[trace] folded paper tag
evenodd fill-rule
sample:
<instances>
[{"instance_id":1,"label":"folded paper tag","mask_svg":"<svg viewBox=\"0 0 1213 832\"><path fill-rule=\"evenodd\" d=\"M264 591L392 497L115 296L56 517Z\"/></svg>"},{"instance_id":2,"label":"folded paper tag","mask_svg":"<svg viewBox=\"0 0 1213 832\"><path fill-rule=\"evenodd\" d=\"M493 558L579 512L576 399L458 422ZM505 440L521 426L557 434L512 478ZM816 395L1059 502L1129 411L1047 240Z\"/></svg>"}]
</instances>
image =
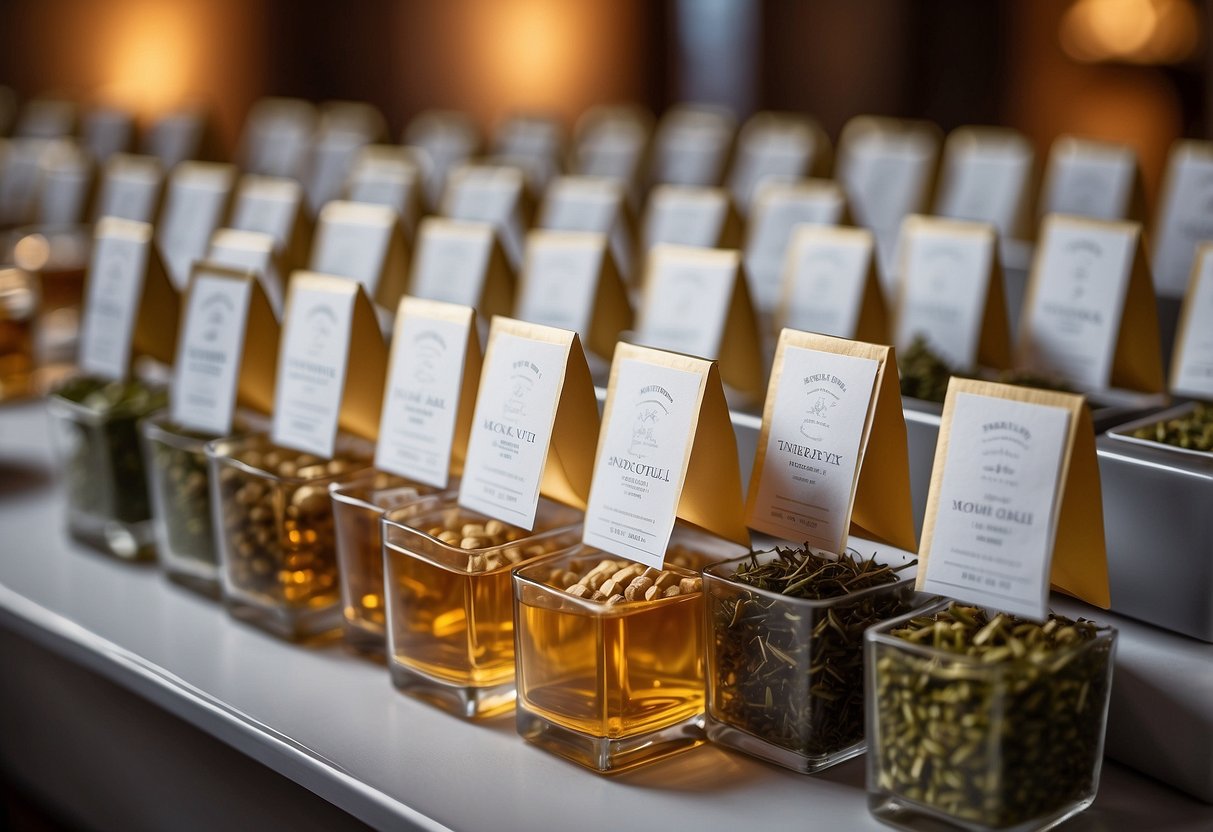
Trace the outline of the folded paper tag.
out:
<instances>
[{"instance_id":1,"label":"folded paper tag","mask_svg":"<svg viewBox=\"0 0 1213 832\"><path fill-rule=\"evenodd\" d=\"M254 272L276 316L281 316L284 302L283 277L285 270L276 253L275 239L267 233L229 229L219 229L213 234L206 258L207 263Z\"/></svg>"},{"instance_id":2,"label":"folded paper tag","mask_svg":"<svg viewBox=\"0 0 1213 832\"><path fill-rule=\"evenodd\" d=\"M876 269L873 234L867 229L843 227L838 228L807 225L795 228L782 267L782 290L780 307L776 315L777 326L876 343L887 343L889 336L888 314Z\"/></svg>"},{"instance_id":3,"label":"folded paper tag","mask_svg":"<svg viewBox=\"0 0 1213 832\"><path fill-rule=\"evenodd\" d=\"M1040 215L1067 214L1106 220L1143 220L1143 194L1136 153L1129 145L1082 139L1071 136L1060 136L1052 145L1043 185L1040 206Z\"/></svg>"},{"instance_id":4,"label":"folded paper tag","mask_svg":"<svg viewBox=\"0 0 1213 832\"><path fill-rule=\"evenodd\" d=\"M254 174L278 177L296 177L302 174L312 138L316 130L317 114L314 105L302 99L271 97L256 101L246 118L241 150L242 167Z\"/></svg>"},{"instance_id":5,"label":"folded paper tag","mask_svg":"<svg viewBox=\"0 0 1213 832\"><path fill-rule=\"evenodd\" d=\"M375 438L381 411L387 352L370 302L359 282L342 277L299 271L290 278L282 329L274 399L272 434L274 443L327 458L333 454L338 428L370 440Z\"/></svg>"},{"instance_id":6,"label":"folded paper tag","mask_svg":"<svg viewBox=\"0 0 1213 832\"><path fill-rule=\"evenodd\" d=\"M634 252L624 183L614 179L583 176L568 176L555 179L546 191L540 210L537 227L542 229L598 232L608 236L615 263L626 279L631 274Z\"/></svg>"},{"instance_id":7,"label":"folded paper tag","mask_svg":"<svg viewBox=\"0 0 1213 832\"><path fill-rule=\"evenodd\" d=\"M1213 239L1213 142L1185 140L1176 143L1170 154L1162 189L1159 212L1154 230L1152 270L1158 294L1171 297L1181 297L1188 285L1198 244Z\"/></svg>"},{"instance_id":8,"label":"folded paper tag","mask_svg":"<svg viewBox=\"0 0 1213 832\"><path fill-rule=\"evenodd\" d=\"M900 350L908 349L916 337L924 337L948 365L969 370L980 366L1005 369L1011 365L1010 337L994 226L983 223L938 219L915 215L904 220L900 245L899 292L895 315L895 346Z\"/></svg>"},{"instance_id":9,"label":"folded paper tag","mask_svg":"<svg viewBox=\"0 0 1213 832\"><path fill-rule=\"evenodd\" d=\"M88 153L74 142L65 140L53 142L41 156L39 162L39 180L36 198L35 223L47 225L65 225L86 222L85 211L93 180L93 163Z\"/></svg>"},{"instance_id":10,"label":"folded paper tag","mask_svg":"<svg viewBox=\"0 0 1213 832\"><path fill-rule=\"evenodd\" d=\"M405 145L423 151L428 164L426 179L426 191L427 201L430 206L437 206L441 201L449 172L472 156L479 148L480 138L476 122L466 113L455 111L430 110L421 113L410 121L405 132Z\"/></svg>"},{"instance_id":11,"label":"folded paper tag","mask_svg":"<svg viewBox=\"0 0 1213 832\"><path fill-rule=\"evenodd\" d=\"M219 227L225 215L235 182L236 170L233 165L207 162L186 162L177 166L169 177L164 207L156 231L156 240L170 277L177 289L184 289L194 262L204 258L213 232Z\"/></svg>"},{"instance_id":12,"label":"folded paper tag","mask_svg":"<svg viewBox=\"0 0 1213 832\"><path fill-rule=\"evenodd\" d=\"M96 219L109 216L150 223L154 221L164 177L160 163L155 157L119 153L109 157L104 166L94 214Z\"/></svg>"},{"instance_id":13,"label":"folded paper tag","mask_svg":"<svg viewBox=\"0 0 1213 832\"><path fill-rule=\"evenodd\" d=\"M270 413L278 346L278 323L255 273L203 263L195 265L183 302L183 311L171 392L170 416L181 427L216 436L229 436L237 400L263 413Z\"/></svg>"},{"instance_id":14,"label":"folded paper tag","mask_svg":"<svg viewBox=\"0 0 1213 832\"><path fill-rule=\"evenodd\" d=\"M369 297L381 307L393 310L406 290L409 256L399 217L389 206L336 201L325 205L318 216L310 261L312 271L352 278L364 286Z\"/></svg>"},{"instance_id":15,"label":"folded paper tag","mask_svg":"<svg viewBox=\"0 0 1213 832\"><path fill-rule=\"evenodd\" d=\"M241 176L238 186L230 224L233 229L271 234L286 268L297 268L305 265L308 258L312 232L307 213L304 209L302 186L295 179L252 175Z\"/></svg>"},{"instance_id":16,"label":"folded paper tag","mask_svg":"<svg viewBox=\"0 0 1213 832\"><path fill-rule=\"evenodd\" d=\"M599 423L596 397L580 341L574 332L497 317L491 325L459 495L459 504L516 526L532 529L540 494L581 509L588 495L593 462L593 443Z\"/></svg>"},{"instance_id":17,"label":"folded paper tag","mask_svg":"<svg viewBox=\"0 0 1213 832\"><path fill-rule=\"evenodd\" d=\"M950 132L945 147L940 186L935 203L935 214L947 218L991 223L1002 239L1028 239L1032 231L1030 224L1030 186L1035 156L1032 146L1025 136L1011 129L983 127L960 127Z\"/></svg>"},{"instance_id":18,"label":"folded paper tag","mask_svg":"<svg viewBox=\"0 0 1213 832\"><path fill-rule=\"evenodd\" d=\"M209 130L209 122L206 111L202 106L186 104L178 109L167 111L155 118L147 125L139 151L156 157L165 170L170 170L180 163L190 159L209 158L214 151L210 145L215 142Z\"/></svg>"},{"instance_id":19,"label":"folded paper tag","mask_svg":"<svg viewBox=\"0 0 1213 832\"><path fill-rule=\"evenodd\" d=\"M539 115L518 114L510 117L501 123L494 136L493 149L494 154L512 164L516 164L526 172L529 183L535 191L542 191L559 172L564 151L564 132L560 122L556 118Z\"/></svg>"},{"instance_id":20,"label":"folded paper tag","mask_svg":"<svg viewBox=\"0 0 1213 832\"><path fill-rule=\"evenodd\" d=\"M668 109L659 122L653 143L652 166L652 182L696 186L714 186L721 182L736 126L734 118L725 110L706 106L678 106Z\"/></svg>"},{"instance_id":21,"label":"folded paper tag","mask_svg":"<svg viewBox=\"0 0 1213 832\"><path fill-rule=\"evenodd\" d=\"M570 231L533 230L528 236L525 264L515 312L518 319L576 331L587 349L604 357L611 356L620 332L632 328L632 312L625 287L608 249L607 239L604 234Z\"/></svg>"},{"instance_id":22,"label":"folded paper tag","mask_svg":"<svg viewBox=\"0 0 1213 832\"><path fill-rule=\"evenodd\" d=\"M86 283L78 358L79 367L86 373L112 380L126 379L132 360L139 355L146 355L166 364L171 364L176 346L179 299L153 243L153 229L150 224L107 216L97 223Z\"/></svg>"},{"instance_id":23,"label":"folded paper tag","mask_svg":"<svg viewBox=\"0 0 1213 832\"><path fill-rule=\"evenodd\" d=\"M1052 215L1044 220L1028 285L1017 345L1016 364L1022 369L1059 378L1083 390L1103 390L1110 387L1147 392L1162 392L1164 381L1154 292L1141 244L1141 227L1138 223L1105 221Z\"/></svg>"},{"instance_id":24,"label":"folded paper tag","mask_svg":"<svg viewBox=\"0 0 1213 832\"><path fill-rule=\"evenodd\" d=\"M719 371L724 383L755 400L761 396L765 385L759 333L745 281L740 272L740 254L735 250L705 249L661 244L650 251L647 261L642 304L638 317L636 340L644 345L719 361Z\"/></svg>"},{"instance_id":25,"label":"folded paper tag","mask_svg":"<svg viewBox=\"0 0 1213 832\"><path fill-rule=\"evenodd\" d=\"M748 545L750 538L743 519L740 477L735 438L715 362L620 343L614 356L582 540L587 544L655 568L662 567L675 521L680 518L724 538Z\"/></svg>"},{"instance_id":26,"label":"folded paper tag","mask_svg":"<svg viewBox=\"0 0 1213 832\"><path fill-rule=\"evenodd\" d=\"M1104 609L1110 605L1099 474L1091 418L1081 396L957 378L950 381L942 418L920 548L917 588L1036 619L1046 618L1049 585Z\"/></svg>"},{"instance_id":27,"label":"folded paper tag","mask_svg":"<svg viewBox=\"0 0 1213 832\"><path fill-rule=\"evenodd\" d=\"M428 217L422 221L418 231L410 282L410 293L416 297L470 306L486 317L510 312L515 288L513 272L492 227L489 223L451 220L437 217Z\"/></svg>"},{"instance_id":28,"label":"folded paper tag","mask_svg":"<svg viewBox=\"0 0 1213 832\"><path fill-rule=\"evenodd\" d=\"M346 198L351 201L387 205L395 209L400 216L405 229L411 232L416 226L421 211L423 178L422 168L415 150L397 145L368 145L360 150L347 179Z\"/></svg>"},{"instance_id":29,"label":"folded paper tag","mask_svg":"<svg viewBox=\"0 0 1213 832\"><path fill-rule=\"evenodd\" d=\"M938 127L926 122L860 116L846 123L840 138L837 178L846 191L851 211L856 221L874 232L877 244L879 273L888 298L892 297L895 289L893 270L896 244L902 220L906 215L926 210L940 143Z\"/></svg>"},{"instance_id":30,"label":"folded paper tag","mask_svg":"<svg viewBox=\"0 0 1213 832\"><path fill-rule=\"evenodd\" d=\"M627 188L630 200L640 184L641 165L652 128L652 115L639 108L624 106L595 106L584 112L576 124L573 155L573 171L580 176L604 177L619 181Z\"/></svg>"},{"instance_id":31,"label":"folded paper tag","mask_svg":"<svg viewBox=\"0 0 1213 832\"><path fill-rule=\"evenodd\" d=\"M374 465L379 469L440 488L447 488L452 465L459 471L465 458L482 361L475 323L475 312L470 307L405 297L397 310Z\"/></svg>"},{"instance_id":32,"label":"folded paper tag","mask_svg":"<svg viewBox=\"0 0 1213 832\"><path fill-rule=\"evenodd\" d=\"M511 266L517 270L521 264L527 215L524 173L517 167L505 165L484 165L464 164L450 173L442 206L442 214L453 219L491 223L496 228Z\"/></svg>"},{"instance_id":33,"label":"folded paper tag","mask_svg":"<svg viewBox=\"0 0 1213 832\"><path fill-rule=\"evenodd\" d=\"M379 138L379 133L372 129L368 131L366 125L352 125L340 126L332 125L327 117L322 116L321 126L312 140L304 182L304 191L309 209L316 215L325 205L340 198L348 173L361 149Z\"/></svg>"},{"instance_id":34,"label":"folded paper tag","mask_svg":"<svg viewBox=\"0 0 1213 832\"><path fill-rule=\"evenodd\" d=\"M727 191L720 188L671 185L662 185L654 188L650 193L642 227L643 250L647 251L657 244L669 244L707 248L736 246L740 244L740 222Z\"/></svg>"},{"instance_id":35,"label":"folded paper tag","mask_svg":"<svg viewBox=\"0 0 1213 832\"><path fill-rule=\"evenodd\" d=\"M1171 369L1171 391L1177 395L1188 396L1207 401L1213 401L1213 242L1205 242L1198 246L1177 331Z\"/></svg>"},{"instance_id":36,"label":"folded paper tag","mask_svg":"<svg viewBox=\"0 0 1213 832\"><path fill-rule=\"evenodd\" d=\"M779 337L749 489L746 512L749 527L784 539L839 553L845 551L849 534L885 542L911 552L916 546L911 502L907 442L895 361L892 348L784 329Z\"/></svg>"},{"instance_id":37,"label":"folded paper tag","mask_svg":"<svg viewBox=\"0 0 1213 832\"><path fill-rule=\"evenodd\" d=\"M761 184L755 190L745 237L744 261L755 308L768 313L777 306L781 292L781 271L794 229L802 224L835 226L843 220L845 213L845 196L835 183L822 180L806 180L792 182L768 181Z\"/></svg>"},{"instance_id":38,"label":"folded paper tag","mask_svg":"<svg viewBox=\"0 0 1213 832\"><path fill-rule=\"evenodd\" d=\"M767 111L755 114L743 126L738 136L736 151L728 179L728 184L734 203L742 214L750 214L757 188L765 180L795 180L808 176L811 172L824 170L830 151L828 138L817 122L802 115Z\"/></svg>"}]
</instances>

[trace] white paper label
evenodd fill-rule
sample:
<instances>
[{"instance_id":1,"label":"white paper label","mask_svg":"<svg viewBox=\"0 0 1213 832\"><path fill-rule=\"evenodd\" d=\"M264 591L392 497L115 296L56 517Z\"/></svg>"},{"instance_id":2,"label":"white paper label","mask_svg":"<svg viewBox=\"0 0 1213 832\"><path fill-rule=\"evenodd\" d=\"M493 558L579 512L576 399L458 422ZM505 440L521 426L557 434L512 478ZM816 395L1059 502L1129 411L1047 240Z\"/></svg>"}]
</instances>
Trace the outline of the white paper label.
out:
<instances>
[{"instance_id":1,"label":"white paper label","mask_svg":"<svg viewBox=\"0 0 1213 832\"><path fill-rule=\"evenodd\" d=\"M632 243L627 229L622 221L623 193L616 183L589 179L565 178L556 181L550 186L544 201L538 227L543 229L598 232L609 235L609 242L616 264L625 271L632 262Z\"/></svg>"},{"instance_id":2,"label":"white paper label","mask_svg":"<svg viewBox=\"0 0 1213 832\"><path fill-rule=\"evenodd\" d=\"M245 281L220 278L198 273L192 283L184 326L177 349L171 400L171 419L186 428L217 436L230 434L242 357L251 284Z\"/></svg>"},{"instance_id":3,"label":"white paper label","mask_svg":"<svg viewBox=\"0 0 1213 832\"><path fill-rule=\"evenodd\" d=\"M1048 227L1037 267L1041 272L1033 282L1034 288L1026 313L1028 324L1027 337L1020 345L1020 365L1071 382L1081 389L1103 389L1108 387L1134 255L1135 236L1120 230L1053 224Z\"/></svg>"},{"instance_id":4,"label":"white paper label","mask_svg":"<svg viewBox=\"0 0 1213 832\"><path fill-rule=\"evenodd\" d=\"M394 338L375 460L378 469L441 488L448 485L451 453L464 374L468 337L468 324L409 315L400 322Z\"/></svg>"},{"instance_id":5,"label":"white paper label","mask_svg":"<svg viewBox=\"0 0 1213 832\"><path fill-rule=\"evenodd\" d=\"M231 228L268 234L275 240L275 246L280 250L289 244L291 235L299 208L301 192L297 183L289 180L270 180L243 185L240 190L233 213Z\"/></svg>"},{"instance_id":6,"label":"white paper label","mask_svg":"<svg viewBox=\"0 0 1213 832\"><path fill-rule=\"evenodd\" d=\"M529 530L533 525L566 365L567 348L561 345L533 340L502 332L493 338L480 386L459 497L460 505Z\"/></svg>"},{"instance_id":7,"label":"white paper label","mask_svg":"<svg viewBox=\"0 0 1213 832\"><path fill-rule=\"evenodd\" d=\"M799 224L834 225L840 220L843 206L840 195L827 191L816 194L791 186L774 185L764 187L754 205L744 255L753 301L758 310L770 311L778 304L781 292L781 270L793 231Z\"/></svg>"},{"instance_id":8,"label":"white paper label","mask_svg":"<svg viewBox=\"0 0 1213 832\"><path fill-rule=\"evenodd\" d=\"M898 350L906 350L917 336L925 337L932 347L950 366L966 372L976 367L993 257L992 239L978 234L951 233L944 229L918 228L906 236L904 243L907 247L901 279L902 294L894 344Z\"/></svg>"},{"instance_id":9,"label":"white paper label","mask_svg":"<svg viewBox=\"0 0 1213 832\"><path fill-rule=\"evenodd\" d=\"M1187 322L1181 337L1176 345L1176 373L1172 387L1175 394L1191 396L1206 400L1213 400L1213 250L1202 255L1193 292L1185 301Z\"/></svg>"},{"instance_id":10,"label":"white paper label","mask_svg":"<svg viewBox=\"0 0 1213 832\"><path fill-rule=\"evenodd\" d=\"M316 232L317 237L309 267L312 271L355 279L364 286L368 295L374 296L386 258L392 230L390 225L376 225L336 220L329 220L318 224Z\"/></svg>"},{"instance_id":11,"label":"white paper label","mask_svg":"<svg viewBox=\"0 0 1213 832\"><path fill-rule=\"evenodd\" d=\"M1014 233L1017 216L1031 172L1032 156L1011 146L1003 147L981 147L959 153L949 160L944 189L939 198L936 215L954 219L987 222L994 225L1001 237L1009 237Z\"/></svg>"},{"instance_id":12,"label":"white paper label","mask_svg":"<svg viewBox=\"0 0 1213 832\"><path fill-rule=\"evenodd\" d=\"M144 142L145 152L158 158L166 170L170 169L179 163L197 157L204 129L203 116L193 112L167 114L151 125Z\"/></svg>"},{"instance_id":13,"label":"white paper label","mask_svg":"<svg viewBox=\"0 0 1213 832\"><path fill-rule=\"evenodd\" d=\"M659 131L654 164L657 181L676 185L703 186L713 185L720 180L730 140L731 127L713 116L705 119L695 116L691 123L671 124L667 121Z\"/></svg>"},{"instance_id":14,"label":"white paper label","mask_svg":"<svg viewBox=\"0 0 1213 832\"><path fill-rule=\"evenodd\" d=\"M661 568L674 524L694 438L692 429L697 413L703 378L698 374L628 359L619 362L609 419L603 426L586 515L583 542L655 568Z\"/></svg>"},{"instance_id":15,"label":"white paper label","mask_svg":"<svg viewBox=\"0 0 1213 832\"><path fill-rule=\"evenodd\" d=\"M782 372L770 423L762 476L748 520L749 527L792 542L803 542L833 552L842 552L847 539L858 472L864 450L861 446L879 363L875 360L788 346L784 353Z\"/></svg>"},{"instance_id":16,"label":"white paper label","mask_svg":"<svg viewBox=\"0 0 1213 832\"><path fill-rule=\"evenodd\" d=\"M281 316L283 305L283 288L273 260L273 241L269 236L254 232L246 232L264 244L230 245L230 238L225 239L222 232L214 237L206 257L208 262L233 268L254 272L265 293L276 316Z\"/></svg>"},{"instance_id":17,"label":"white paper label","mask_svg":"<svg viewBox=\"0 0 1213 832\"><path fill-rule=\"evenodd\" d=\"M658 244L671 244L701 247L713 247L718 243L727 214L728 201L724 194L718 191L686 190L668 188L657 191L652 198L645 222L644 235L646 249Z\"/></svg>"},{"instance_id":18,"label":"white paper label","mask_svg":"<svg viewBox=\"0 0 1213 832\"><path fill-rule=\"evenodd\" d=\"M492 227L483 225L454 228L435 225L423 225L419 238L410 293L416 297L476 307L480 305L490 261L494 237Z\"/></svg>"},{"instance_id":19,"label":"white paper label","mask_svg":"<svg viewBox=\"0 0 1213 832\"><path fill-rule=\"evenodd\" d=\"M106 171L98 201L97 217L112 216L142 222L152 222L154 218L155 205L160 185L159 174L144 176L134 172L118 171Z\"/></svg>"},{"instance_id":20,"label":"white paper label","mask_svg":"<svg viewBox=\"0 0 1213 832\"><path fill-rule=\"evenodd\" d=\"M802 177L807 171L811 162L812 144L805 136L781 131L757 136L739 146L730 181L730 191L739 210L746 211L750 209L756 189L764 179L790 179Z\"/></svg>"},{"instance_id":21,"label":"white paper label","mask_svg":"<svg viewBox=\"0 0 1213 832\"><path fill-rule=\"evenodd\" d=\"M734 262L710 263L657 256L654 263L637 328L637 340L645 345L710 359L718 358L736 281L736 270Z\"/></svg>"},{"instance_id":22,"label":"white paper label","mask_svg":"<svg viewBox=\"0 0 1213 832\"><path fill-rule=\"evenodd\" d=\"M356 293L340 294L297 284L293 287L282 335L275 392L272 436L274 443L327 458L333 454L343 397L351 327Z\"/></svg>"},{"instance_id":23,"label":"white paper label","mask_svg":"<svg viewBox=\"0 0 1213 832\"><path fill-rule=\"evenodd\" d=\"M85 203L91 179L91 171L84 167L60 169L46 173L42 181L39 197L38 222L49 225L62 225L79 223L85 220Z\"/></svg>"},{"instance_id":24,"label":"white paper label","mask_svg":"<svg viewBox=\"0 0 1213 832\"><path fill-rule=\"evenodd\" d=\"M522 260L524 231L518 214L523 182L509 168L499 171L489 170L475 171L460 180L452 190L445 212L447 216L456 219L491 223L500 233L504 249L512 264L518 266Z\"/></svg>"},{"instance_id":25,"label":"white paper label","mask_svg":"<svg viewBox=\"0 0 1213 832\"><path fill-rule=\"evenodd\" d=\"M174 179L170 183L167 201L157 240L170 277L179 291L184 289L194 262L204 258L212 234L219 224L227 194L226 190L215 186L208 182L184 182Z\"/></svg>"},{"instance_id":26,"label":"white paper label","mask_svg":"<svg viewBox=\"0 0 1213 832\"><path fill-rule=\"evenodd\" d=\"M569 240L545 236L532 236L528 244L526 270L518 302L518 317L524 320L577 332L584 343L588 337L593 318L594 304L605 251L603 246L583 239Z\"/></svg>"},{"instance_id":27,"label":"white paper label","mask_svg":"<svg viewBox=\"0 0 1213 832\"><path fill-rule=\"evenodd\" d=\"M787 288L787 311L786 326L794 329L845 338L855 338L873 252L871 238L807 235L796 237L788 256L790 261L790 284Z\"/></svg>"},{"instance_id":28,"label":"white paper label","mask_svg":"<svg viewBox=\"0 0 1213 832\"><path fill-rule=\"evenodd\" d=\"M402 179L380 178L357 178L351 183L348 197L350 201L372 204L385 205L394 209L403 218L411 219L412 213L409 209L410 182Z\"/></svg>"},{"instance_id":29,"label":"white paper label","mask_svg":"<svg viewBox=\"0 0 1213 832\"><path fill-rule=\"evenodd\" d=\"M1107 152L1102 151L1092 153L1077 151L1053 159L1044 202L1045 209L1042 213L1055 213L1075 215L1107 220L1123 219L1127 214L1132 193L1136 157L1128 150Z\"/></svg>"},{"instance_id":30,"label":"white paper label","mask_svg":"<svg viewBox=\"0 0 1213 832\"><path fill-rule=\"evenodd\" d=\"M126 378L135 323L137 319L148 257L148 245L135 239L109 235L96 238L90 263L86 302L84 307L78 360L82 371L114 381Z\"/></svg>"},{"instance_id":31,"label":"white paper label","mask_svg":"<svg viewBox=\"0 0 1213 832\"><path fill-rule=\"evenodd\" d=\"M1174 153L1168 174L1168 199L1162 207L1153 260L1153 272L1155 287L1159 294L1174 297L1182 297L1187 287L1198 243L1213 240L1213 157L1181 150Z\"/></svg>"},{"instance_id":32,"label":"white paper label","mask_svg":"<svg viewBox=\"0 0 1213 832\"><path fill-rule=\"evenodd\" d=\"M923 590L1037 619L1045 618L1059 496L1059 479L1070 420L1070 411L1060 408L962 393L956 397L949 441Z\"/></svg>"}]
</instances>

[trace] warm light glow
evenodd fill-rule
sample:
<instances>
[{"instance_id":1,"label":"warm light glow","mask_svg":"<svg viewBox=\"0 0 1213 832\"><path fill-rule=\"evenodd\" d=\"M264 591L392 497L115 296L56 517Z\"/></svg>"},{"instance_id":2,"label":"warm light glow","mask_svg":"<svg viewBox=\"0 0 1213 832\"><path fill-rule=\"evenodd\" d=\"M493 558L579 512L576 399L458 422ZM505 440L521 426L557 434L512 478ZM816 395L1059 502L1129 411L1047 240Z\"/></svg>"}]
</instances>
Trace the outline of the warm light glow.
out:
<instances>
[{"instance_id":1,"label":"warm light glow","mask_svg":"<svg viewBox=\"0 0 1213 832\"><path fill-rule=\"evenodd\" d=\"M519 102L523 108L542 109L559 105L566 96L570 80L576 81L583 63L574 49L580 38L585 36L578 20L578 4L557 0L495 0L481 6L480 54L484 56L484 77L504 98Z\"/></svg>"},{"instance_id":2,"label":"warm light glow","mask_svg":"<svg viewBox=\"0 0 1213 832\"><path fill-rule=\"evenodd\" d=\"M158 115L179 106L189 93L198 58L198 29L192 4L145 1L116 4L103 32L97 34L98 42L106 45L101 58L104 80L100 95L106 102L145 116Z\"/></svg>"},{"instance_id":3,"label":"warm light glow","mask_svg":"<svg viewBox=\"0 0 1213 832\"><path fill-rule=\"evenodd\" d=\"M1077 0L1067 11L1062 20L1060 36L1063 48L1070 57L1081 62L1115 61L1145 64L1164 64L1181 62L1190 56L1198 44L1199 17L1190 0Z\"/></svg>"}]
</instances>

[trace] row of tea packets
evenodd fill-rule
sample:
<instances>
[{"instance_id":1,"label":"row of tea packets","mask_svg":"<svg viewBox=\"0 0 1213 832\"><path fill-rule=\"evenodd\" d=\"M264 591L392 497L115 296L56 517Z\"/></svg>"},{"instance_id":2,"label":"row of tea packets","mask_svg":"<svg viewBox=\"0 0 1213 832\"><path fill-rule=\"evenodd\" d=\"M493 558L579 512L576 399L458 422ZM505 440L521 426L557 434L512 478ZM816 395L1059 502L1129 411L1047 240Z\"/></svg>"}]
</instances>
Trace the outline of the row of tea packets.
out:
<instances>
[{"instance_id":1,"label":"row of tea packets","mask_svg":"<svg viewBox=\"0 0 1213 832\"><path fill-rule=\"evenodd\" d=\"M865 707L874 805L992 825L1062 818L1090 804L1097 786L1114 632L1047 615L1049 585L1104 607L1109 604L1093 429L1081 396L957 379L950 386L915 586L980 606L924 606L901 571L915 546L900 396L891 348L785 329L778 344L748 498L743 497L734 435L716 362L628 344L616 345L601 425L588 366L576 332L495 317L482 357L472 309L406 297L399 305L390 355L361 282L301 272L289 281L281 331L253 273L195 264L181 310L145 225L133 224L106 268L90 273L78 377L51 398L69 466L69 526L75 534L127 557L147 553L148 522L133 494L149 488L157 547L171 576L221 593L230 612L288 637L306 637L344 622L355 645L385 652L397 686L465 716L487 716L515 706L520 733L537 744L597 770L621 770L692 746L709 737L801 770L815 771L862 751ZM168 413L147 413L164 396L129 377L132 360L142 354L174 365ZM749 555L750 530L807 546ZM1063 741L1069 752L1061 769L1014 762L1044 760ZM851 538L883 555L845 552ZM864 697L862 645L867 634L868 697Z\"/></svg>"}]
</instances>

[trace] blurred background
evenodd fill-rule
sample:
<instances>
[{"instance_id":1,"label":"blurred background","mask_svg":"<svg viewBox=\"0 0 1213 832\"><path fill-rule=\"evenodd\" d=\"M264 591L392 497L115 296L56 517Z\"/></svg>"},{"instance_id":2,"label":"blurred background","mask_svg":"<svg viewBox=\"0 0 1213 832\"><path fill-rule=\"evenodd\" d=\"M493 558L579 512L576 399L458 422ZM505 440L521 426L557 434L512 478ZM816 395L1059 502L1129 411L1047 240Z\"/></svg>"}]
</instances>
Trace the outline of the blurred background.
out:
<instances>
[{"instance_id":1,"label":"blurred background","mask_svg":"<svg viewBox=\"0 0 1213 832\"><path fill-rule=\"evenodd\" d=\"M6 0L0 7L0 29L6 36L0 55L0 79L22 99L49 94L132 110L145 122L184 104L203 104L212 116L219 154L230 158L251 102L264 95L366 100L382 109L396 137L413 114L437 106L468 110L487 126L514 111L543 111L571 121L593 103L636 102L659 112L677 100L726 104L742 117L765 108L813 113L834 139L847 118L861 113L930 118L946 130L962 124L1001 124L1021 129L1041 152L1062 132L1126 142L1138 150L1149 198L1156 192L1168 147L1177 136L1209 136L1213 94L1208 36L1213 3L1206 0L573 0L367 0L337 4L324 0Z\"/></svg>"}]
</instances>

